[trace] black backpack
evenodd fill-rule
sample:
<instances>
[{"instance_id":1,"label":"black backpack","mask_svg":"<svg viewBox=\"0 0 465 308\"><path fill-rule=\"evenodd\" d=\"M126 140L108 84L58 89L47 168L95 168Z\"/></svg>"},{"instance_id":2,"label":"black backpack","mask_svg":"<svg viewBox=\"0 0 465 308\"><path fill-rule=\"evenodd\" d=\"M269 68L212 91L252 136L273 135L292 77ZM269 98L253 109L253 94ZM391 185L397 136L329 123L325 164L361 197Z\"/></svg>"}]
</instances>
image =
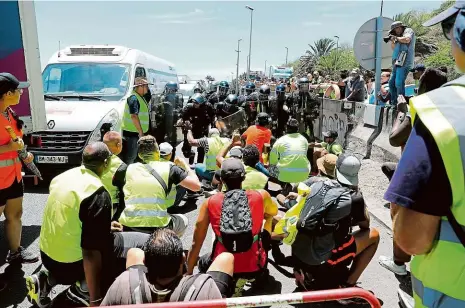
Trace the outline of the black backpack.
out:
<instances>
[{"instance_id":1,"label":"black backpack","mask_svg":"<svg viewBox=\"0 0 465 308\"><path fill-rule=\"evenodd\" d=\"M331 180L317 182L312 185L310 194L307 198L298 219L297 226L298 233L292 247L292 253L302 261L310 265L318 265L323 263L329 259L336 244L335 239L340 236L337 232L340 231L339 227L341 222L351 215L351 190L340 185L337 181Z\"/></svg>"},{"instance_id":2,"label":"black backpack","mask_svg":"<svg viewBox=\"0 0 465 308\"><path fill-rule=\"evenodd\" d=\"M225 193L222 206L220 221L220 232L221 236L218 239L230 253L240 253L248 251L252 245L259 237L252 234L252 216L247 196L245 190L232 190Z\"/></svg>"}]
</instances>

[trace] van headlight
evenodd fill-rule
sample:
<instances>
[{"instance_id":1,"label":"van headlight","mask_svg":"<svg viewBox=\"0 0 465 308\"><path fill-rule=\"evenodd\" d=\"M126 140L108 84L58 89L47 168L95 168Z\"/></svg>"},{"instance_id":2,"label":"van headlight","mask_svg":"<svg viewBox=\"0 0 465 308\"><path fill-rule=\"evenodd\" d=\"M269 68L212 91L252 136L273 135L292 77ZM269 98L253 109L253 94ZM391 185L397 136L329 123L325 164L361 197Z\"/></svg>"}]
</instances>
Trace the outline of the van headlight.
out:
<instances>
[{"instance_id":1,"label":"van headlight","mask_svg":"<svg viewBox=\"0 0 465 308\"><path fill-rule=\"evenodd\" d=\"M91 134L87 144L91 144L95 142L102 141L103 136L107 131L114 130L118 129L118 125L120 120L119 117L119 113L114 109L112 109L106 114L98 124L94 130Z\"/></svg>"}]
</instances>

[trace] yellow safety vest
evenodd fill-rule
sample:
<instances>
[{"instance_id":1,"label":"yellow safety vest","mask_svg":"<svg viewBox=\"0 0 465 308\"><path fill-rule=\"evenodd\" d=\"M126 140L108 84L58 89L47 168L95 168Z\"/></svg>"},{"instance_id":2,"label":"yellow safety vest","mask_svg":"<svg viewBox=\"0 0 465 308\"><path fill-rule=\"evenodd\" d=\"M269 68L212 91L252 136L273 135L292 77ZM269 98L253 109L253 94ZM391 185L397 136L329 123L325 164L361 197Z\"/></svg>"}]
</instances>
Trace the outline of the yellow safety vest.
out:
<instances>
[{"instance_id":1,"label":"yellow safety vest","mask_svg":"<svg viewBox=\"0 0 465 308\"><path fill-rule=\"evenodd\" d=\"M222 138L218 135L214 135L214 136L207 138L209 148L207 153L206 154L206 170L209 171L215 171L220 169L217 165L216 161L216 157L222 148L228 141L227 139L223 138Z\"/></svg>"},{"instance_id":2,"label":"yellow safety vest","mask_svg":"<svg viewBox=\"0 0 465 308\"><path fill-rule=\"evenodd\" d=\"M142 130L145 133L149 130L149 110L148 105L144 98L140 96L137 92L133 91L131 95L135 95L139 102L140 108L138 115ZM131 118L131 114L130 113L128 104L126 102L125 106L123 118L122 126L121 126L124 131L134 132L138 132L138 131L133 122Z\"/></svg>"},{"instance_id":3,"label":"yellow safety vest","mask_svg":"<svg viewBox=\"0 0 465 308\"><path fill-rule=\"evenodd\" d=\"M109 160L109 165L106 171L102 174L101 178L102 182L109 193L112 201L112 204L116 204L119 203L119 192L118 188L113 185L113 179L115 175L116 172L124 162L117 156L116 155L112 155ZM114 212L114 208L113 206L112 212Z\"/></svg>"},{"instance_id":4,"label":"yellow safety vest","mask_svg":"<svg viewBox=\"0 0 465 308\"><path fill-rule=\"evenodd\" d=\"M261 189L265 189L268 181L268 177L266 175L259 171L249 166L245 166L245 170L246 174L245 178L242 184L242 189L246 190L249 189L256 190Z\"/></svg>"},{"instance_id":5,"label":"yellow safety vest","mask_svg":"<svg viewBox=\"0 0 465 308\"><path fill-rule=\"evenodd\" d=\"M82 230L82 223L79 217L79 213L81 202L92 195L104 185L96 174L82 166L67 171L59 175L53 179L50 185L50 193L45 207L40 236L40 250L55 261L65 263L70 263L82 260L81 236Z\"/></svg>"},{"instance_id":6,"label":"yellow safety vest","mask_svg":"<svg viewBox=\"0 0 465 308\"><path fill-rule=\"evenodd\" d=\"M287 183L296 183L304 181L308 178L310 171L310 163L307 158L308 142L302 135L298 133L288 134L278 139L274 145L272 150L270 153L270 172L282 182Z\"/></svg>"},{"instance_id":7,"label":"yellow safety vest","mask_svg":"<svg viewBox=\"0 0 465 308\"><path fill-rule=\"evenodd\" d=\"M161 185L158 181L146 168L142 163L135 163L128 166L126 174L126 181L123 190L125 197L125 208L121 215L119 221L122 225L130 227L166 227L170 222L171 218L167 211L168 208L174 204L177 190L173 187L167 197ZM147 163L160 175L168 186L169 174L170 170L173 163L169 162L152 161Z\"/></svg>"},{"instance_id":8,"label":"yellow safety vest","mask_svg":"<svg viewBox=\"0 0 465 308\"><path fill-rule=\"evenodd\" d=\"M465 231L465 132L465 78L462 77L438 89L410 99L410 109L413 124L415 116L418 116L432 135L439 149L452 190L453 203L451 209L455 218ZM465 307L465 249L454 232L446 217L442 217L436 240L431 251L427 254L415 256L411 262L412 278L412 285L414 293L415 307L442 308L457 307Z\"/></svg>"}]
</instances>

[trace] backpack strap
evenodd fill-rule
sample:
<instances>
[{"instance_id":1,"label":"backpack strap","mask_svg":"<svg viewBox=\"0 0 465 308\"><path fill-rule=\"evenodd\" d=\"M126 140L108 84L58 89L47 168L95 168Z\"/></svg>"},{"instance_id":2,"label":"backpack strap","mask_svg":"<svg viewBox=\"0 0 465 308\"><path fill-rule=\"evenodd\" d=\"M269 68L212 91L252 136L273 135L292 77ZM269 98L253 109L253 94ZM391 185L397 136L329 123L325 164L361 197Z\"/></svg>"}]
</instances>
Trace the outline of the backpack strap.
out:
<instances>
[{"instance_id":1,"label":"backpack strap","mask_svg":"<svg viewBox=\"0 0 465 308\"><path fill-rule=\"evenodd\" d=\"M169 193L169 190L167 185L163 179L156 170L151 167L150 165L146 164L144 164L144 167L150 172L153 177L155 177L162 187L165 193L165 197L167 197Z\"/></svg>"},{"instance_id":2,"label":"backpack strap","mask_svg":"<svg viewBox=\"0 0 465 308\"><path fill-rule=\"evenodd\" d=\"M130 293L131 294L132 304L137 304L150 303L151 301L147 297L145 290L145 281L142 275L146 275L143 270L138 268L128 268L129 273Z\"/></svg>"},{"instance_id":3,"label":"backpack strap","mask_svg":"<svg viewBox=\"0 0 465 308\"><path fill-rule=\"evenodd\" d=\"M183 288L177 301L187 301L196 300L200 292L204 285L208 280L213 278L210 275L206 274L200 274L200 273L193 276L189 277L186 281L183 286Z\"/></svg>"}]
</instances>

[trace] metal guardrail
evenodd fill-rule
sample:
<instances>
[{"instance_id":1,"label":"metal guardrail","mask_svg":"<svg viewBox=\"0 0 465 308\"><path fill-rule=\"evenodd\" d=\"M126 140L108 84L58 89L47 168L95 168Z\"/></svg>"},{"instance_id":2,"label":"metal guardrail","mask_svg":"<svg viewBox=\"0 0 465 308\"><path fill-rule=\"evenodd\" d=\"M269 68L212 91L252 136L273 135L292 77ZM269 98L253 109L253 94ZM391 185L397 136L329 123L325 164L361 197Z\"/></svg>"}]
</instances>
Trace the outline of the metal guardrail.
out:
<instances>
[{"instance_id":1,"label":"metal guardrail","mask_svg":"<svg viewBox=\"0 0 465 308\"><path fill-rule=\"evenodd\" d=\"M359 288L347 288L341 289L296 293L243 297L230 298L205 301L175 302L137 305L117 306L111 306L117 308L133 308L137 307L150 308L209 308L244 307L257 307L287 304L297 304L323 302L330 301L353 298L361 298L365 300L370 304L372 308L381 308L381 304L373 294L366 290Z\"/></svg>"}]
</instances>

